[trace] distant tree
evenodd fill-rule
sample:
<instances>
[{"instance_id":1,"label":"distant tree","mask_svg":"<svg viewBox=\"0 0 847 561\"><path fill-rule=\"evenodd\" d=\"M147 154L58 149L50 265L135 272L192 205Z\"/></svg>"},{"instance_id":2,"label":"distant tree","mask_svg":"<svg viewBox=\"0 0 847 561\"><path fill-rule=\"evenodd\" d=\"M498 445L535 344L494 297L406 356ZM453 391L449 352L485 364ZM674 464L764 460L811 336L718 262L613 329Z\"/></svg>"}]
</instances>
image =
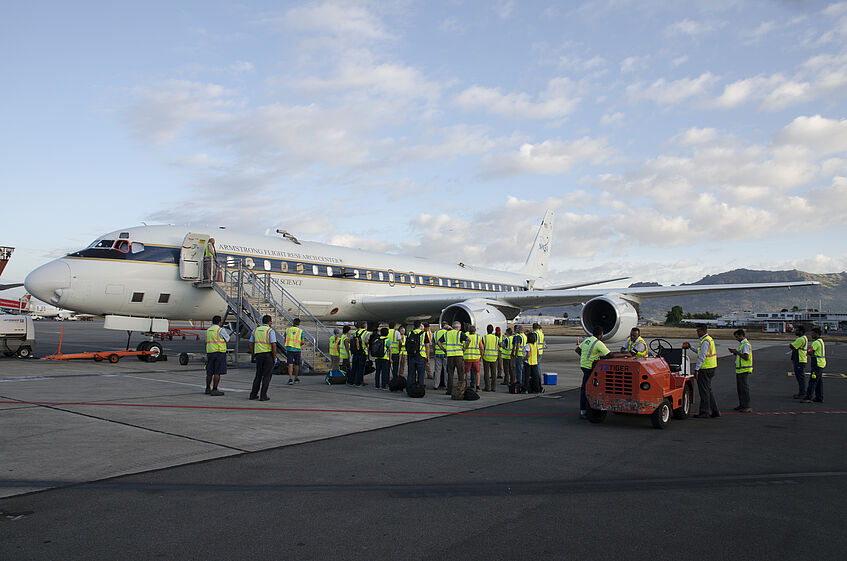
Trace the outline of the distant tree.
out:
<instances>
[{"instance_id":1,"label":"distant tree","mask_svg":"<svg viewBox=\"0 0 847 561\"><path fill-rule=\"evenodd\" d=\"M686 313L683 317L683 319L718 319L721 315L710 312L700 312L698 313Z\"/></svg>"},{"instance_id":2,"label":"distant tree","mask_svg":"<svg viewBox=\"0 0 847 561\"><path fill-rule=\"evenodd\" d=\"M677 325L682 321L683 317L683 310L681 306L673 306L671 310L666 313L665 325Z\"/></svg>"},{"instance_id":3,"label":"distant tree","mask_svg":"<svg viewBox=\"0 0 847 561\"><path fill-rule=\"evenodd\" d=\"M779 311L782 312L786 312L788 311L787 308L783 308Z\"/></svg>"},{"instance_id":4,"label":"distant tree","mask_svg":"<svg viewBox=\"0 0 847 561\"><path fill-rule=\"evenodd\" d=\"M566 312L563 313L563 318L567 319L568 317L568 313Z\"/></svg>"},{"instance_id":5,"label":"distant tree","mask_svg":"<svg viewBox=\"0 0 847 561\"><path fill-rule=\"evenodd\" d=\"M794 307L793 305L791 311L794 312L798 312L799 310L798 306L795 305Z\"/></svg>"}]
</instances>

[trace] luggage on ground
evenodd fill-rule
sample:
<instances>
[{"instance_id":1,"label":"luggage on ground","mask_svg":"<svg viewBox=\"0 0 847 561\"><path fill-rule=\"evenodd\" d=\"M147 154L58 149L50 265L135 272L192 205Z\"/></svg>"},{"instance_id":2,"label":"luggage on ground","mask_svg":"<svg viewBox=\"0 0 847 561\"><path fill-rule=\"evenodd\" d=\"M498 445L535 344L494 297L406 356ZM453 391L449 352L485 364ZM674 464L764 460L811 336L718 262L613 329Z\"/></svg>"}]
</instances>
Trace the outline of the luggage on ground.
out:
<instances>
[{"instance_id":1,"label":"luggage on ground","mask_svg":"<svg viewBox=\"0 0 847 561\"><path fill-rule=\"evenodd\" d=\"M402 376L397 376L389 381L388 387L391 392L395 392L402 391L406 388L407 384L406 378Z\"/></svg>"},{"instance_id":2,"label":"luggage on ground","mask_svg":"<svg viewBox=\"0 0 847 561\"><path fill-rule=\"evenodd\" d=\"M476 391L472 388L469 387L465 389L463 395L463 399L469 401L479 400L481 398Z\"/></svg>"},{"instance_id":3,"label":"luggage on ground","mask_svg":"<svg viewBox=\"0 0 847 561\"><path fill-rule=\"evenodd\" d=\"M465 381L462 381L453 386L452 394L451 396L452 400L464 400L464 393L466 388L467 390L467 385Z\"/></svg>"},{"instance_id":4,"label":"luggage on ground","mask_svg":"<svg viewBox=\"0 0 847 561\"><path fill-rule=\"evenodd\" d=\"M345 372L341 370L332 370L326 374L325 381L328 385L346 384L347 380L347 376Z\"/></svg>"},{"instance_id":5,"label":"luggage on ground","mask_svg":"<svg viewBox=\"0 0 847 561\"><path fill-rule=\"evenodd\" d=\"M406 386L406 391L408 396L414 398L421 398L425 396L426 390L425 386L417 383L413 383Z\"/></svg>"}]
</instances>

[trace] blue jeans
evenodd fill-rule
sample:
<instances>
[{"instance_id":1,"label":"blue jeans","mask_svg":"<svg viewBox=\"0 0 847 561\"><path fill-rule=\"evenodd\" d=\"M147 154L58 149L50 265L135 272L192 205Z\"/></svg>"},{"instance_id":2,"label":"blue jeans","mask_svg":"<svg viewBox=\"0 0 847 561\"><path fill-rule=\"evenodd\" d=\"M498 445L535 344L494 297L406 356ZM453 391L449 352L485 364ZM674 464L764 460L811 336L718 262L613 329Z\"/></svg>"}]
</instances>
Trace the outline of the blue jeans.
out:
<instances>
[{"instance_id":1,"label":"blue jeans","mask_svg":"<svg viewBox=\"0 0 847 561\"><path fill-rule=\"evenodd\" d=\"M524 356L512 357L512 362L514 373L516 383L523 384L523 372Z\"/></svg>"},{"instance_id":2,"label":"blue jeans","mask_svg":"<svg viewBox=\"0 0 847 561\"><path fill-rule=\"evenodd\" d=\"M399 374L399 366L400 356L399 352L396 354L391 354L391 377L396 378Z\"/></svg>"},{"instance_id":3,"label":"blue jeans","mask_svg":"<svg viewBox=\"0 0 847 561\"><path fill-rule=\"evenodd\" d=\"M814 393L815 401L823 401L822 385L823 379L823 368L813 364L811 367L811 372L807 390L805 395L805 399L812 399Z\"/></svg>"},{"instance_id":4,"label":"blue jeans","mask_svg":"<svg viewBox=\"0 0 847 561\"><path fill-rule=\"evenodd\" d=\"M420 385L425 385L426 375L426 359L422 357L413 358L409 357L409 370L407 380L407 386L416 383Z\"/></svg>"},{"instance_id":5,"label":"blue jeans","mask_svg":"<svg viewBox=\"0 0 847 561\"><path fill-rule=\"evenodd\" d=\"M375 388L387 388L389 379L390 369L390 361L387 359L375 359L375 383L374 381Z\"/></svg>"},{"instance_id":6,"label":"blue jeans","mask_svg":"<svg viewBox=\"0 0 847 561\"><path fill-rule=\"evenodd\" d=\"M348 378L348 383L352 385L362 385L364 376L365 365L367 358L366 354L362 353L355 353L352 358L352 368L351 374Z\"/></svg>"}]
</instances>

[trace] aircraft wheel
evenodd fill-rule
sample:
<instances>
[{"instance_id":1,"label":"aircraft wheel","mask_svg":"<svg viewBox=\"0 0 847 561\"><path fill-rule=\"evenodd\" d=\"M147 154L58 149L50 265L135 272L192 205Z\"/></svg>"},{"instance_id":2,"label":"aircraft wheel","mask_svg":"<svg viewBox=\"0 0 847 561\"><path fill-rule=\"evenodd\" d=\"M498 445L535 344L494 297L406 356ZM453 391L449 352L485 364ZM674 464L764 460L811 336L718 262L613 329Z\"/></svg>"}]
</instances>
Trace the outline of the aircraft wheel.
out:
<instances>
[{"instance_id":1,"label":"aircraft wheel","mask_svg":"<svg viewBox=\"0 0 847 561\"><path fill-rule=\"evenodd\" d=\"M671 407L668 400L664 400L651 415L651 420L654 428L660 429L664 429L670 421L672 413Z\"/></svg>"},{"instance_id":2,"label":"aircraft wheel","mask_svg":"<svg viewBox=\"0 0 847 561\"><path fill-rule=\"evenodd\" d=\"M108 356L108 361L113 364L118 362L120 359L119 355L113 353Z\"/></svg>"},{"instance_id":3,"label":"aircraft wheel","mask_svg":"<svg viewBox=\"0 0 847 561\"><path fill-rule=\"evenodd\" d=\"M150 341L143 341L138 344L136 351L145 351L149 349L149 346L153 343ZM139 361L147 361L147 355L136 355Z\"/></svg>"},{"instance_id":4,"label":"aircraft wheel","mask_svg":"<svg viewBox=\"0 0 847 561\"><path fill-rule=\"evenodd\" d=\"M178 358L179 362L179 364L183 366L187 365L189 361L189 357L187 353L180 353Z\"/></svg>"},{"instance_id":5,"label":"aircraft wheel","mask_svg":"<svg viewBox=\"0 0 847 561\"><path fill-rule=\"evenodd\" d=\"M145 350L153 351L153 354L147 355L145 357L147 362L155 362L162 355L163 351L162 345L157 342L150 342Z\"/></svg>"},{"instance_id":6,"label":"aircraft wheel","mask_svg":"<svg viewBox=\"0 0 847 561\"><path fill-rule=\"evenodd\" d=\"M680 420L687 419L690 414L691 407L693 400L693 391L690 385L686 385L683 394L681 407L673 411L673 417Z\"/></svg>"},{"instance_id":7,"label":"aircraft wheel","mask_svg":"<svg viewBox=\"0 0 847 561\"><path fill-rule=\"evenodd\" d=\"M32 353L31 348L28 346L23 346L18 349L17 353L17 357L20 358L30 358L30 357Z\"/></svg>"}]
</instances>

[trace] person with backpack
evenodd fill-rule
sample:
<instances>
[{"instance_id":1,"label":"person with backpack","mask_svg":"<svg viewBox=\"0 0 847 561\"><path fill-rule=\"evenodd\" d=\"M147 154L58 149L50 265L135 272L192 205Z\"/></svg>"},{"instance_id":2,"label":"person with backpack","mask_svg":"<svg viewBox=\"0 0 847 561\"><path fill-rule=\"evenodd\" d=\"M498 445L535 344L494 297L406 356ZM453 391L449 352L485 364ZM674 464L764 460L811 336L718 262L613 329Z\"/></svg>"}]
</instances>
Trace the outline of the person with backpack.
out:
<instances>
[{"instance_id":1,"label":"person with backpack","mask_svg":"<svg viewBox=\"0 0 847 561\"><path fill-rule=\"evenodd\" d=\"M375 361L375 377L374 388L378 390L388 390L388 385L390 372L391 344L389 338L389 330L386 326L380 329L379 334L371 343L369 350Z\"/></svg>"},{"instance_id":2,"label":"person with backpack","mask_svg":"<svg viewBox=\"0 0 847 561\"><path fill-rule=\"evenodd\" d=\"M484 351L483 341L476 333L476 329L474 325L469 325L467 331L464 335L463 350L464 372L467 379L468 388L475 388L477 392L480 390L480 359Z\"/></svg>"},{"instance_id":3,"label":"person with backpack","mask_svg":"<svg viewBox=\"0 0 847 561\"><path fill-rule=\"evenodd\" d=\"M409 372L407 383L407 387L413 384L425 385L426 377L426 365L429 348L426 342L426 332L424 323L420 321L416 323L416 328L407 336L405 347L408 354Z\"/></svg>"},{"instance_id":4,"label":"person with backpack","mask_svg":"<svg viewBox=\"0 0 847 561\"><path fill-rule=\"evenodd\" d=\"M350 349L352 357L351 371L351 375L348 379L348 384L360 388L363 384L365 365L367 358L367 351L365 347L365 341L367 336L366 321L358 321L357 328L349 340Z\"/></svg>"}]
</instances>

